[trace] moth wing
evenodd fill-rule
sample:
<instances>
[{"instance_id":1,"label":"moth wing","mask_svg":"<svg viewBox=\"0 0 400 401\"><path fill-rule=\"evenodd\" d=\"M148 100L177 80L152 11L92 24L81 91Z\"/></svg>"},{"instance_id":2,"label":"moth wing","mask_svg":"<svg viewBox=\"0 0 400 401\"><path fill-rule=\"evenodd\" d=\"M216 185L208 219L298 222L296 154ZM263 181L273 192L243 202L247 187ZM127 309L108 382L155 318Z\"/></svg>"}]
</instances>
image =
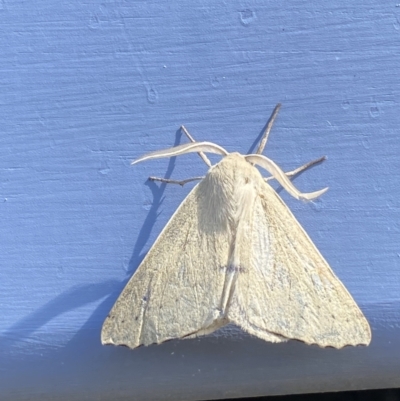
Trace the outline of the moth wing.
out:
<instances>
[{"instance_id":1,"label":"moth wing","mask_svg":"<svg viewBox=\"0 0 400 401\"><path fill-rule=\"evenodd\" d=\"M229 319L251 334L269 341L271 333L291 339L297 339L309 344L316 344L323 347L329 346L339 348L347 345L370 344L371 334L369 324L348 291L336 276L291 212L278 195L268 184L263 183L261 193L256 197L250 219L241 226L244 231L242 238L248 238L240 244L238 252L242 271L238 275L228 314Z\"/></svg>"},{"instance_id":2,"label":"moth wing","mask_svg":"<svg viewBox=\"0 0 400 401\"><path fill-rule=\"evenodd\" d=\"M202 207L199 201L200 183L191 192L175 212L122 292L105 321L103 325L101 338L103 344L125 345L131 348L165 341L170 339L207 334L226 324L227 320L218 316L225 271L222 267L227 265L229 246L228 231L219 226L215 230L210 221L205 231L204 222L199 214L207 213Z\"/></svg>"}]
</instances>

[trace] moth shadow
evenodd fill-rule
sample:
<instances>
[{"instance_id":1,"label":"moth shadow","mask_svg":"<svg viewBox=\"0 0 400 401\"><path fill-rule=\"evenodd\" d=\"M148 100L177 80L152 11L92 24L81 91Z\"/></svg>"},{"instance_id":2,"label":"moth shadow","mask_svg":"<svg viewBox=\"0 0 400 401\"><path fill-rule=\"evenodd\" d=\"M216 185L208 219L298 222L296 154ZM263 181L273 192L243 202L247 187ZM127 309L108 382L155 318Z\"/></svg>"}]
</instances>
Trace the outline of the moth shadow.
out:
<instances>
[{"instance_id":1,"label":"moth shadow","mask_svg":"<svg viewBox=\"0 0 400 401\"><path fill-rule=\"evenodd\" d=\"M159 210L164 200L164 194L167 183L156 183L148 179L144 184L151 190L153 199L150 209L138 233L137 238L128 266L128 271L131 275L143 259L145 255L143 249L149 239L155 223L158 217L161 213ZM169 179L171 176L175 168L176 157L171 157L169 160L168 166L165 174L163 178ZM181 141L182 133L180 129L178 129L175 134L175 139L173 145L174 147L179 145Z\"/></svg>"}]
</instances>

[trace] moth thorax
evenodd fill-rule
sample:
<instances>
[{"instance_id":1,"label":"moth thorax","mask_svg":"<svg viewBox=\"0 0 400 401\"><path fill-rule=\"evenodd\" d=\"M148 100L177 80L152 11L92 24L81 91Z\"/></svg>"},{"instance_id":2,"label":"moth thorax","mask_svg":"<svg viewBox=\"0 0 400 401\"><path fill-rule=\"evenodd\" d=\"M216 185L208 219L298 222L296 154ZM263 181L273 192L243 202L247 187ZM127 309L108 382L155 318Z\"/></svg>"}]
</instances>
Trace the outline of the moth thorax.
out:
<instances>
[{"instance_id":1,"label":"moth thorax","mask_svg":"<svg viewBox=\"0 0 400 401\"><path fill-rule=\"evenodd\" d=\"M237 223L238 219L245 214L247 210L251 209L255 194L253 170L258 171L252 166L239 154L230 154L219 163L210 169L206 176L199 185L197 191L199 212L199 216L201 221L200 227L208 232L218 232L233 228Z\"/></svg>"}]
</instances>

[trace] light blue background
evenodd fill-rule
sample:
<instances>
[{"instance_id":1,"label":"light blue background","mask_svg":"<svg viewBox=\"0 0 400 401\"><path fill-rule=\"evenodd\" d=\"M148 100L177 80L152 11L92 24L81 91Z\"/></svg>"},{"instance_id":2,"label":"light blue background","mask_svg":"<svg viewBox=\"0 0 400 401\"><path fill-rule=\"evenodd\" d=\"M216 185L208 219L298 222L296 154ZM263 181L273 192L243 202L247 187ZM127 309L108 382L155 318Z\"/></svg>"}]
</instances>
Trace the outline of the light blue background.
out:
<instances>
[{"instance_id":1,"label":"light blue background","mask_svg":"<svg viewBox=\"0 0 400 401\"><path fill-rule=\"evenodd\" d=\"M0 0L0 240L0 336L0 398L17 400L28 399L162 399L181 400L364 388L400 386L400 221L399 217L400 147L400 5L393 1L227 1L49 1ZM149 175L183 178L204 174L206 167L196 155L153 161L130 167L130 161L144 153L187 141L177 130L183 123L198 140L214 141L230 151L249 152L258 137L277 101L283 104L265 153L287 171L318 156L328 155L328 161L295 179L295 185L306 193L329 185L330 191L314 203L304 204L280 193L365 313L373 329L373 342L369 348L321 350L298 343L268 344L235 331L197 340L176 341L133 351L100 345L100 327L116 298L190 187L162 186L145 181Z\"/></svg>"}]
</instances>

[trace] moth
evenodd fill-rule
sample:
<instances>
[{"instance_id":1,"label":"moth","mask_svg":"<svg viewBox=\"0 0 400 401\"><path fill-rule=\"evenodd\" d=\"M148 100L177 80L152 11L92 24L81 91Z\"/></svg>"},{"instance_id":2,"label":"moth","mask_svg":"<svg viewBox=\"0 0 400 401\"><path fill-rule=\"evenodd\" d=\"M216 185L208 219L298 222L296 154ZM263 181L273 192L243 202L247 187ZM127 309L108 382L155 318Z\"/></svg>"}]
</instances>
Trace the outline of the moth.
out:
<instances>
[{"instance_id":1,"label":"moth","mask_svg":"<svg viewBox=\"0 0 400 401\"><path fill-rule=\"evenodd\" d=\"M271 160L261 154L280 105L277 105L256 153L248 155L229 153L218 145L208 142L195 142L185 129L192 143L150 153L136 160L132 164L162 157L172 157L197 151L210 167L206 175L192 190L173 215L122 292L103 324L101 338L103 344L123 345L133 348L178 338L191 338L209 334L231 322L246 332L263 340L276 343L293 339L323 347L341 348L348 345L368 345L372 339L369 324L356 303L286 205L254 165L266 170L296 199L311 200L321 196L328 188L309 193L300 193L289 178L320 160L309 163L290 173L285 173ZM222 161L212 166L203 152L222 155Z\"/></svg>"}]
</instances>

